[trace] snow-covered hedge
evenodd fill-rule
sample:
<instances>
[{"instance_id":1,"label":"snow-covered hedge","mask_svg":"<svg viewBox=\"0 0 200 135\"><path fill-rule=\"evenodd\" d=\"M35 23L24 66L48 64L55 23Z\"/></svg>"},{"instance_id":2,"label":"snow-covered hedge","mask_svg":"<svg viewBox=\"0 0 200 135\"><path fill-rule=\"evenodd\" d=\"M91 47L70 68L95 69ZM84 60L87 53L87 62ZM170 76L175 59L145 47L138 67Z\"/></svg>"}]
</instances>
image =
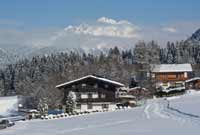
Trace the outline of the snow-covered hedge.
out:
<instances>
[{"instance_id":1,"label":"snow-covered hedge","mask_svg":"<svg viewBox=\"0 0 200 135\"><path fill-rule=\"evenodd\" d=\"M79 112L65 113L58 114L54 115L52 114L45 116L41 116L41 119L47 120L54 119L62 118L71 117L85 115L96 113L105 112L109 112L107 111L111 112L110 111L122 110L130 108L131 107L118 107L120 108L111 109L113 110L105 109L99 110L87 111Z\"/></svg>"}]
</instances>

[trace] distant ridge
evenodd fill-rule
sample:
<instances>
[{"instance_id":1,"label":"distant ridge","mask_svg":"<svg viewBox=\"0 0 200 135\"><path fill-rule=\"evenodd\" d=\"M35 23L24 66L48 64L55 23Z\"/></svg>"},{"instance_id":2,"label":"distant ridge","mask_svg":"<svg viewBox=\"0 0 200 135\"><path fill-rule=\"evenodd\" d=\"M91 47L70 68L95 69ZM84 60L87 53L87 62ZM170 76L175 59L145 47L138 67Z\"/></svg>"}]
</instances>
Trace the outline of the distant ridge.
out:
<instances>
[{"instance_id":1,"label":"distant ridge","mask_svg":"<svg viewBox=\"0 0 200 135\"><path fill-rule=\"evenodd\" d=\"M199 29L195 31L190 38L187 39L186 42L190 42L195 43L200 42L200 29Z\"/></svg>"}]
</instances>

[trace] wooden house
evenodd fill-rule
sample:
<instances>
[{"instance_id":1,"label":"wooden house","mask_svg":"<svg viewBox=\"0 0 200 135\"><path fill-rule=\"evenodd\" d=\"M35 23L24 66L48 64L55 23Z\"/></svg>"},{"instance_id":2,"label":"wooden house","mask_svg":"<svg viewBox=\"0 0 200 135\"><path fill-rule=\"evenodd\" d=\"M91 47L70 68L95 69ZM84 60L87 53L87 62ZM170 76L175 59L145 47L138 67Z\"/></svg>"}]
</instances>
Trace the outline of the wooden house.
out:
<instances>
[{"instance_id":1,"label":"wooden house","mask_svg":"<svg viewBox=\"0 0 200 135\"><path fill-rule=\"evenodd\" d=\"M189 79L185 81L186 90L187 89L191 89L200 90L200 77L196 77Z\"/></svg>"},{"instance_id":2,"label":"wooden house","mask_svg":"<svg viewBox=\"0 0 200 135\"><path fill-rule=\"evenodd\" d=\"M177 88L184 89L185 87L185 80L189 79L191 77L192 73L192 68L191 64L162 64L158 65L151 65L151 78L156 84L156 88L158 89L165 90L169 90L171 88Z\"/></svg>"},{"instance_id":3,"label":"wooden house","mask_svg":"<svg viewBox=\"0 0 200 135\"><path fill-rule=\"evenodd\" d=\"M67 82L56 86L56 88L57 88L63 91L64 95L63 105L66 102L69 91L73 91L75 93L76 97L76 105L75 110L78 112L91 111L95 111L105 109L109 110L112 109L116 108L116 104L120 101L119 100L116 96L116 93L119 87L124 87L124 84L114 81L101 77L92 75L88 75L78 79Z\"/></svg>"}]
</instances>

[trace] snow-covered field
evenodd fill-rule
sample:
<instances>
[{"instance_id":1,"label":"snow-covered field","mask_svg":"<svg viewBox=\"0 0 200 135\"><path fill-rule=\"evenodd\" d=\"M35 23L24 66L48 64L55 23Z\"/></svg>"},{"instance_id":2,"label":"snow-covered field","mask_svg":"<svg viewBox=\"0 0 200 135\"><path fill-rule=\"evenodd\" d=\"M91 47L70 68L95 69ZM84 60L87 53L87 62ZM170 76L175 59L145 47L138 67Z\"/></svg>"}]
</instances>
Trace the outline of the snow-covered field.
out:
<instances>
[{"instance_id":1,"label":"snow-covered field","mask_svg":"<svg viewBox=\"0 0 200 135\"><path fill-rule=\"evenodd\" d=\"M16 96L12 96L8 97L0 97L0 116L8 116L14 114L18 111L18 97Z\"/></svg>"},{"instance_id":2,"label":"snow-covered field","mask_svg":"<svg viewBox=\"0 0 200 135\"><path fill-rule=\"evenodd\" d=\"M187 134L195 135L199 135L200 129L200 117L195 117L192 115L199 116L200 114L200 110L199 106L200 100L200 94L190 94L181 97L168 100L164 99L158 99L152 100L148 100L145 106L126 110L121 110L113 112L99 113L67 118L51 120L35 120L31 121L19 122L13 127L5 129L0 131L0 135L103 135L101 134L108 135L170 135L189 135Z\"/></svg>"},{"instance_id":3,"label":"snow-covered field","mask_svg":"<svg viewBox=\"0 0 200 135\"><path fill-rule=\"evenodd\" d=\"M176 100L171 100L171 102L170 106L173 108L177 109L185 113L187 113L195 115L200 117L200 107L199 109L200 101L200 92L193 92L188 94L187 94L177 98Z\"/></svg>"}]
</instances>

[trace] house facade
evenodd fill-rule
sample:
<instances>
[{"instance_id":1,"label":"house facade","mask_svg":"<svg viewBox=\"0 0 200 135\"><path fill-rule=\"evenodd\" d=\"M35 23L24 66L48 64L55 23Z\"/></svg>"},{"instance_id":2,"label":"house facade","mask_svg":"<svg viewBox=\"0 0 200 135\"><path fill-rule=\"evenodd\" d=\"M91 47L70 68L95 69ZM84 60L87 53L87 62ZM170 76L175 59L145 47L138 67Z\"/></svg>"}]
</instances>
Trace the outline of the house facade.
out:
<instances>
[{"instance_id":1,"label":"house facade","mask_svg":"<svg viewBox=\"0 0 200 135\"><path fill-rule=\"evenodd\" d=\"M63 104L65 104L68 96L69 92L74 92L76 97L76 102L75 111L79 112L90 111L105 110L103 109L110 110L114 109L116 108L116 104L119 102L119 98L116 95L118 88L123 87L124 87L124 84L114 81L101 77L96 76L92 75L89 75L70 81L56 86L56 89L57 88L63 91L64 95Z\"/></svg>"},{"instance_id":2,"label":"house facade","mask_svg":"<svg viewBox=\"0 0 200 135\"><path fill-rule=\"evenodd\" d=\"M192 68L191 64L162 64L158 65L151 65L151 79L155 81L157 89L166 90L166 91L170 89L176 88L177 89L185 89L185 81L191 77L192 75Z\"/></svg>"}]
</instances>

